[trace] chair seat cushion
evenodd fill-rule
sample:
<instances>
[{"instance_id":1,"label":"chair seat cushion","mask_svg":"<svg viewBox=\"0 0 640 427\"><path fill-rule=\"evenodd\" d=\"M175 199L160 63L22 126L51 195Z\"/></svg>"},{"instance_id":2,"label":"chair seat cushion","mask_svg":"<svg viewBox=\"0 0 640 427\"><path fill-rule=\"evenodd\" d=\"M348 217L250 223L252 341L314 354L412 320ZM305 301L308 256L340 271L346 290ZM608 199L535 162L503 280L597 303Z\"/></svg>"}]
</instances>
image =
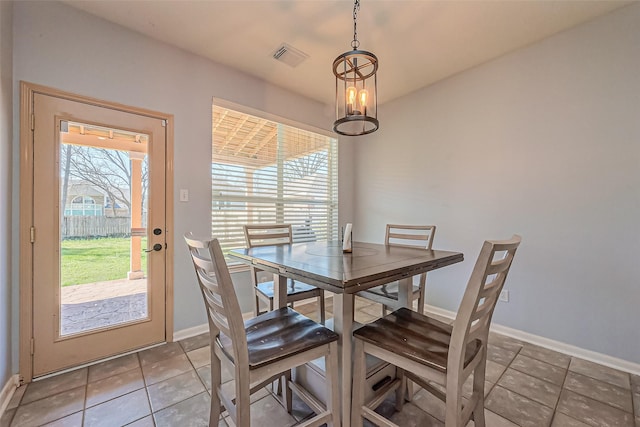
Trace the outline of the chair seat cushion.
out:
<instances>
[{"instance_id":1,"label":"chair seat cushion","mask_svg":"<svg viewBox=\"0 0 640 427\"><path fill-rule=\"evenodd\" d=\"M290 308L285 307L262 314L245 322L245 329L248 349L249 369L255 369L265 365L337 340L339 335ZM233 353L231 341L228 337L221 333L219 339L219 344L228 357L233 361Z\"/></svg>"},{"instance_id":2,"label":"chair seat cushion","mask_svg":"<svg viewBox=\"0 0 640 427\"><path fill-rule=\"evenodd\" d=\"M406 308L402 308L355 331L354 336L374 345L398 355L430 367L444 373L447 371L447 361L452 331L452 326ZM464 366L468 364L480 350L481 344L479 340L474 340L467 345Z\"/></svg>"},{"instance_id":3,"label":"chair seat cushion","mask_svg":"<svg viewBox=\"0 0 640 427\"><path fill-rule=\"evenodd\" d=\"M395 282L388 284L374 287L367 290L364 292L369 292L373 294L392 299L398 300L398 282ZM420 285L416 284L412 284L412 293L416 293L420 291Z\"/></svg>"},{"instance_id":4,"label":"chair seat cushion","mask_svg":"<svg viewBox=\"0 0 640 427\"><path fill-rule=\"evenodd\" d=\"M287 295L296 295L307 292L314 291L318 291L317 287L300 282L295 281L288 279L287 282ZM274 298L274 282L263 282L256 285L256 290L262 294L266 297L270 299Z\"/></svg>"}]
</instances>

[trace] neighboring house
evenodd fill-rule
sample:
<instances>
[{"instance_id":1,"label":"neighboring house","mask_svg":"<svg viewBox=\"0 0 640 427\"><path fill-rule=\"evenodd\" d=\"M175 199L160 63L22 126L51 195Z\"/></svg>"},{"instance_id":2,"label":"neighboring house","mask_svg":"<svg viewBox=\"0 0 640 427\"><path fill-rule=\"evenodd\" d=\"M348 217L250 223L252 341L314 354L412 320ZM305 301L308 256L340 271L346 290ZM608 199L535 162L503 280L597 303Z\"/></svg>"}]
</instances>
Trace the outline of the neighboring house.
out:
<instances>
[{"instance_id":1,"label":"neighboring house","mask_svg":"<svg viewBox=\"0 0 640 427\"><path fill-rule=\"evenodd\" d=\"M95 216L118 217L128 217L130 214L127 206L117 202L112 202L111 198L101 189L88 183L79 181L69 183L64 211L64 216ZM128 196L131 193L127 190L122 192Z\"/></svg>"}]
</instances>

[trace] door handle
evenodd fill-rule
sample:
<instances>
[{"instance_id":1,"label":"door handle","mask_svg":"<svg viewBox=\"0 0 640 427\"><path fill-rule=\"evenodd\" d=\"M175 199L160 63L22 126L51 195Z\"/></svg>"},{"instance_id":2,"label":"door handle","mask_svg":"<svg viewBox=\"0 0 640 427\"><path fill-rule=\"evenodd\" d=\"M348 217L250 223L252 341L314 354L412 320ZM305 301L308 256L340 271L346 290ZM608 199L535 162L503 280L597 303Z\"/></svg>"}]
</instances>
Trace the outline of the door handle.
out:
<instances>
[{"instance_id":1,"label":"door handle","mask_svg":"<svg viewBox=\"0 0 640 427\"><path fill-rule=\"evenodd\" d=\"M152 249L146 249L145 252L148 253L154 251L158 251L162 250L162 245L158 243L154 244L154 245Z\"/></svg>"}]
</instances>

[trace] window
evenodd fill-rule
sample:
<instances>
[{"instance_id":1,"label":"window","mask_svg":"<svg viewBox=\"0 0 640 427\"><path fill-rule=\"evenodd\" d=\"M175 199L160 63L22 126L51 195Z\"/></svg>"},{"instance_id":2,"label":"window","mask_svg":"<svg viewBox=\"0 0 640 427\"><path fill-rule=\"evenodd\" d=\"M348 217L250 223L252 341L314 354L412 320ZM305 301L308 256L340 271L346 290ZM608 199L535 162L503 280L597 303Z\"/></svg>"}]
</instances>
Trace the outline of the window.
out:
<instances>
[{"instance_id":1,"label":"window","mask_svg":"<svg viewBox=\"0 0 640 427\"><path fill-rule=\"evenodd\" d=\"M213 105L212 184L212 235L218 238L224 251L245 246L243 224L292 223L294 242L321 240L338 240L337 139L328 136L227 108L217 105Z\"/></svg>"},{"instance_id":2,"label":"window","mask_svg":"<svg viewBox=\"0 0 640 427\"><path fill-rule=\"evenodd\" d=\"M64 211L64 216L102 216L103 214L102 205L96 203L93 197L87 196L75 196L72 200L70 205L66 205Z\"/></svg>"}]
</instances>

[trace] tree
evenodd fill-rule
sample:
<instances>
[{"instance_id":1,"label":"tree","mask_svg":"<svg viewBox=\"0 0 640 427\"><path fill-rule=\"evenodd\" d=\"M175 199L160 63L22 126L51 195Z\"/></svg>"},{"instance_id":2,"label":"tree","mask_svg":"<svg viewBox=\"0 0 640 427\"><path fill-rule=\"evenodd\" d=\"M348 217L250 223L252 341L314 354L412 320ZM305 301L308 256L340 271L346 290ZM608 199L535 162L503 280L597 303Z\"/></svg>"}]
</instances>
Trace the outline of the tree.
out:
<instances>
[{"instance_id":1,"label":"tree","mask_svg":"<svg viewBox=\"0 0 640 427\"><path fill-rule=\"evenodd\" d=\"M69 176L102 190L111 202L112 211L115 215L115 207L116 203L123 205L131 212L130 189L132 184L131 169L131 162L128 152L111 149L107 149L67 144L62 144L61 159L63 182L63 206L66 201L67 190L69 183ZM148 163L146 157L142 167L142 199L144 204L148 187Z\"/></svg>"}]
</instances>

